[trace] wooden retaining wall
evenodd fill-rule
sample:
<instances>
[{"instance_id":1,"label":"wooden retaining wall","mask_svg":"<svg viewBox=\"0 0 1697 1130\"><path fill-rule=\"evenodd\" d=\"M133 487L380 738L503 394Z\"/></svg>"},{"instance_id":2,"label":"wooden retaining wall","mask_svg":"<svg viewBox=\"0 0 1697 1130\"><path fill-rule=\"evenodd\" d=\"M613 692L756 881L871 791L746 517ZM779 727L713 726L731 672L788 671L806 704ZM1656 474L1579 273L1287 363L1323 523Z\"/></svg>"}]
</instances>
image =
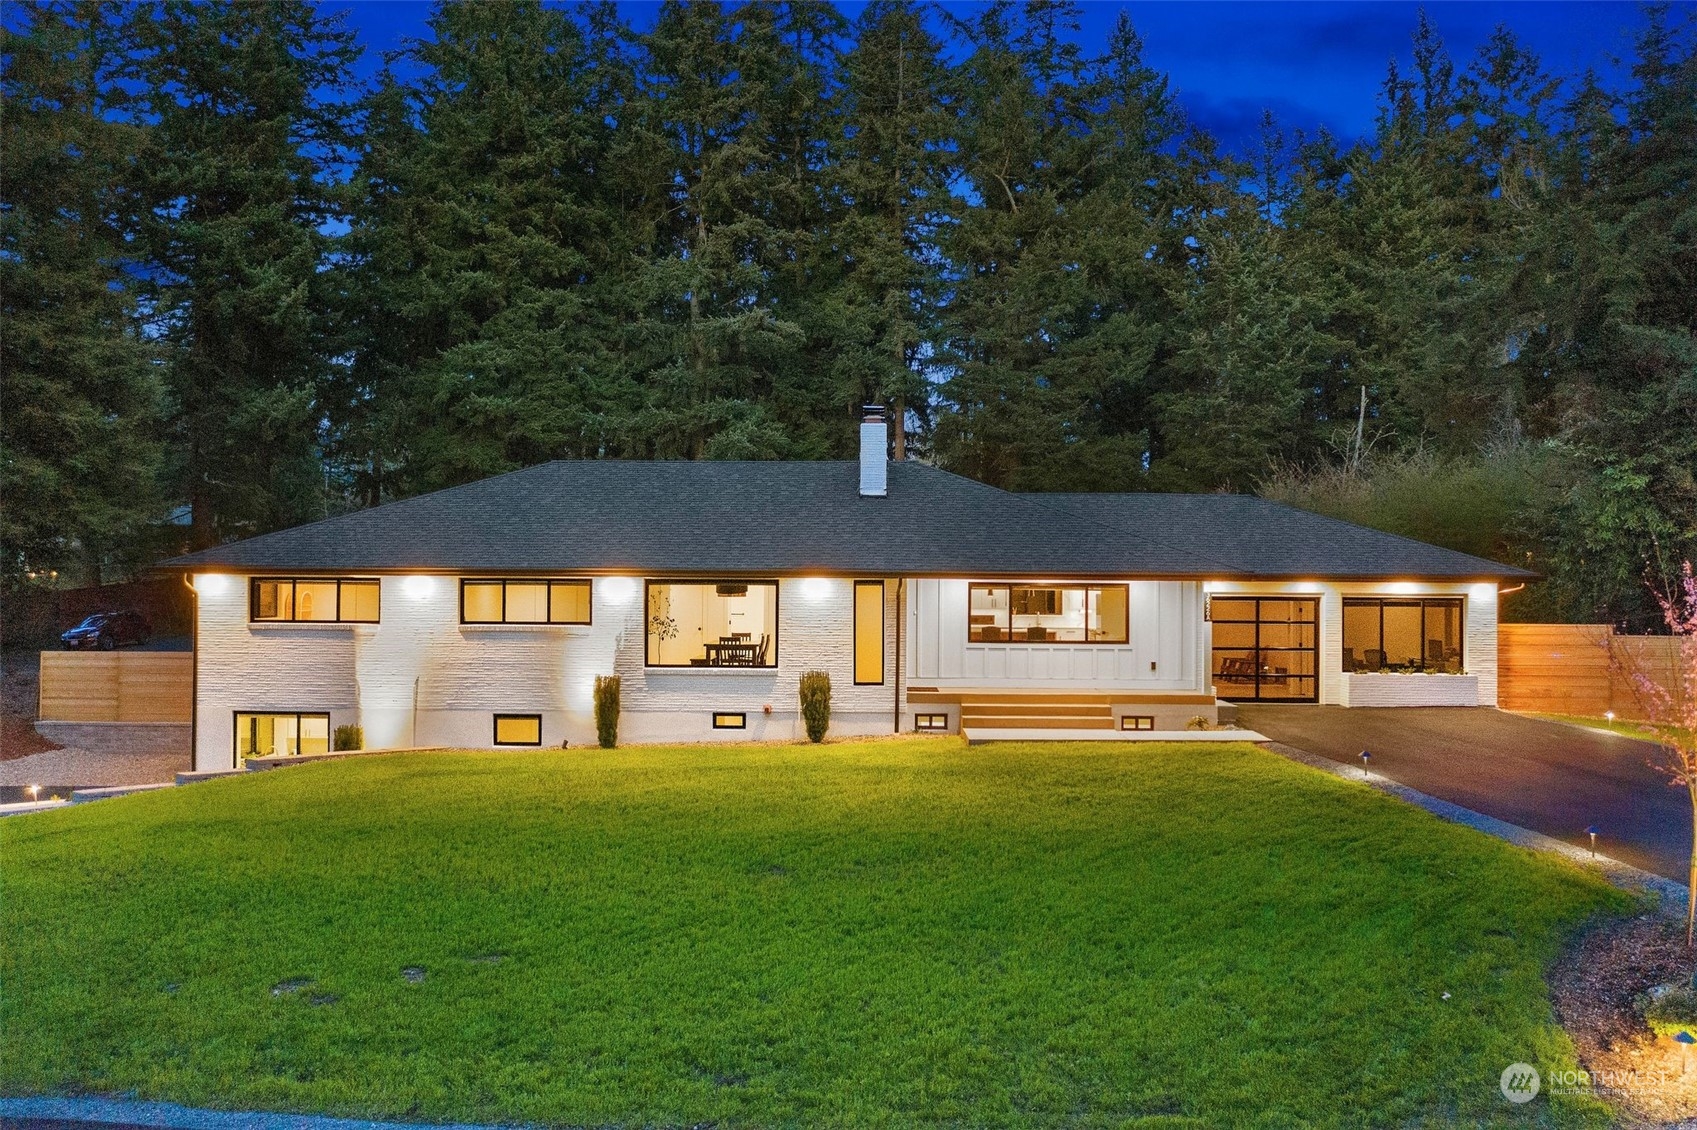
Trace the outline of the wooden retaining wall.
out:
<instances>
[{"instance_id":1,"label":"wooden retaining wall","mask_svg":"<svg viewBox=\"0 0 1697 1130\"><path fill-rule=\"evenodd\" d=\"M47 651L40 654L39 719L51 721L84 722L162 722L185 723L190 721L192 706L192 653L179 652L116 651L110 652Z\"/></svg>"},{"instance_id":2,"label":"wooden retaining wall","mask_svg":"<svg viewBox=\"0 0 1697 1130\"><path fill-rule=\"evenodd\" d=\"M1621 636L1609 625L1503 624L1499 628L1499 706L1506 710L1599 717L1610 711L1623 718L1642 718L1644 713L1627 672L1638 669L1668 689L1675 686L1680 641L1672 637Z\"/></svg>"}]
</instances>

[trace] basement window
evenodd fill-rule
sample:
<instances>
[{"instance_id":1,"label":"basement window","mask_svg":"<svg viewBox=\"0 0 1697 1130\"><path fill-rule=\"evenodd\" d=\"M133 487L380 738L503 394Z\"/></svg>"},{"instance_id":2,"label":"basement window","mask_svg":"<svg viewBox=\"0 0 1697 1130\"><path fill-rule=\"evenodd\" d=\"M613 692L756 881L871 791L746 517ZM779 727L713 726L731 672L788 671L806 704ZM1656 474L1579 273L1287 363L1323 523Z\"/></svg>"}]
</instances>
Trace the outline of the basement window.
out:
<instances>
[{"instance_id":1,"label":"basement window","mask_svg":"<svg viewBox=\"0 0 1697 1130\"><path fill-rule=\"evenodd\" d=\"M1123 715L1120 720L1120 730L1125 731L1153 731L1155 727L1153 716L1143 716Z\"/></svg>"},{"instance_id":2,"label":"basement window","mask_svg":"<svg viewBox=\"0 0 1697 1130\"><path fill-rule=\"evenodd\" d=\"M330 742L330 717L329 713L283 712L279 713L237 712L234 717L236 764L238 769L246 759L328 753Z\"/></svg>"},{"instance_id":3,"label":"basement window","mask_svg":"<svg viewBox=\"0 0 1697 1130\"><path fill-rule=\"evenodd\" d=\"M715 712L712 716L712 728L717 729L746 729L746 713Z\"/></svg>"},{"instance_id":4,"label":"basement window","mask_svg":"<svg viewBox=\"0 0 1697 1130\"><path fill-rule=\"evenodd\" d=\"M537 714L495 714L493 722L493 744L497 746L520 746L535 747L541 745L541 716Z\"/></svg>"},{"instance_id":5,"label":"basement window","mask_svg":"<svg viewBox=\"0 0 1697 1130\"><path fill-rule=\"evenodd\" d=\"M945 713L922 713L915 715L915 730L920 731L945 732L949 730L949 715Z\"/></svg>"}]
</instances>

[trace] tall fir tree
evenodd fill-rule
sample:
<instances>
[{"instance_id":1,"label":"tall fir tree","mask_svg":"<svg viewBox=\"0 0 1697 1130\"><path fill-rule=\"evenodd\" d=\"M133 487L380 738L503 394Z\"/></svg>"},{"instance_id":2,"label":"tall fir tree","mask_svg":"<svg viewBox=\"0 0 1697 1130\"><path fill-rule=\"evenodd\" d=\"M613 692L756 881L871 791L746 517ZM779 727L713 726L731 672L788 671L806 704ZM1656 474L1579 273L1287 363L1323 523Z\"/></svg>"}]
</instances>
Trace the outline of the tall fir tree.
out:
<instances>
[{"instance_id":1,"label":"tall fir tree","mask_svg":"<svg viewBox=\"0 0 1697 1130\"><path fill-rule=\"evenodd\" d=\"M497 5L440 4L428 19L429 36L407 51L416 78L403 85L387 73L369 100L356 191L348 306L355 334L352 366L336 400L345 462L368 497L437 488L555 458L591 456L617 449L622 403L608 347L618 313L611 263L629 255L633 238L608 210L606 104L611 95L582 28L563 11L529 2Z\"/></svg>"},{"instance_id":2,"label":"tall fir tree","mask_svg":"<svg viewBox=\"0 0 1697 1130\"><path fill-rule=\"evenodd\" d=\"M148 126L136 177L144 208L138 245L146 259L146 294L152 334L163 348L171 478L191 507L193 539L199 545L292 524L324 513L320 391L340 350L332 323L331 225L342 216L347 107L357 49L351 32L306 0L267 3L162 1L126 9L137 51L131 78L142 87L131 120Z\"/></svg>"},{"instance_id":3,"label":"tall fir tree","mask_svg":"<svg viewBox=\"0 0 1697 1130\"><path fill-rule=\"evenodd\" d=\"M952 208L949 185L954 158L947 66L941 41L927 27L932 10L905 0L879 0L863 9L854 26L854 44L841 60L840 123L829 158L840 212L824 253L840 265L840 278L816 311L831 346L828 380L849 422L857 405L876 401L891 406L891 453L898 460L909 455L909 417L927 434L930 422L930 375L942 294L936 268L940 230ZM839 450L849 452L853 429L840 426Z\"/></svg>"},{"instance_id":4,"label":"tall fir tree","mask_svg":"<svg viewBox=\"0 0 1697 1130\"><path fill-rule=\"evenodd\" d=\"M147 525L159 515L156 491L158 389L150 370L151 352L137 331L130 240L133 230L133 183L141 131L114 120L124 106L117 75L127 49L114 6L84 1L24 6L17 28L6 28L0 146L4 203L0 210L0 368L5 378L4 410L0 411L1 583L16 584L28 574L56 572L100 584L110 566L135 565L148 546Z\"/></svg>"}]
</instances>

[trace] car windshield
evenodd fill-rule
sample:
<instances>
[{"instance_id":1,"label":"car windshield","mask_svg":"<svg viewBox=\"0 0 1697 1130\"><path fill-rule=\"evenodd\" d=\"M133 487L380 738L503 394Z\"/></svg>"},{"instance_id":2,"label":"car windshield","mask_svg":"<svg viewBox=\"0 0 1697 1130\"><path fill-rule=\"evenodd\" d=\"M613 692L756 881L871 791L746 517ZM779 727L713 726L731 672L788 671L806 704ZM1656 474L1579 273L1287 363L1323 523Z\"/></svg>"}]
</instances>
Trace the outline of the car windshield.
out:
<instances>
[{"instance_id":1,"label":"car windshield","mask_svg":"<svg viewBox=\"0 0 1697 1130\"><path fill-rule=\"evenodd\" d=\"M92 628L102 626L108 618L106 614L95 614L88 617L77 626L77 628Z\"/></svg>"}]
</instances>

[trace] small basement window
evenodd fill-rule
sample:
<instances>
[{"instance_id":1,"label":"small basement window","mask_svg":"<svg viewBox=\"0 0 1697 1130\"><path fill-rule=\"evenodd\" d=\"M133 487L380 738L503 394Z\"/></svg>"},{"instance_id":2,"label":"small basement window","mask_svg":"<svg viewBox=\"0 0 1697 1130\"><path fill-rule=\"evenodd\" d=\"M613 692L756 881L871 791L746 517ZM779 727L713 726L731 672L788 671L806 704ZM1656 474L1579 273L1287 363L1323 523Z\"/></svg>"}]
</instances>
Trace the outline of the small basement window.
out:
<instances>
[{"instance_id":1,"label":"small basement window","mask_svg":"<svg viewBox=\"0 0 1697 1130\"><path fill-rule=\"evenodd\" d=\"M493 743L497 746L541 746L541 716L537 714L494 714Z\"/></svg>"},{"instance_id":2,"label":"small basement window","mask_svg":"<svg viewBox=\"0 0 1697 1130\"><path fill-rule=\"evenodd\" d=\"M1145 716L1123 715L1120 721L1120 730L1125 731L1153 731L1155 727L1153 716Z\"/></svg>"},{"instance_id":3,"label":"small basement window","mask_svg":"<svg viewBox=\"0 0 1697 1130\"><path fill-rule=\"evenodd\" d=\"M949 715L945 713L923 713L915 715L915 730L920 731L949 731Z\"/></svg>"},{"instance_id":4,"label":"small basement window","mask_svg":"<svg viewBox=\"0 0 1697 1130\"><path fill-rule=\"evenodd\" d=\"M326 712L237 712L234 716L236 763L237 768L248 758L321 754L330 752L330 715Z\"/></svg>"},{"instance_id":5,"label":"small basement window","mask_svg":"<svg viewBox=\"0 0 1697 1130\"><path fill-rule=\"evenodd\" d=\"M715 712L712 716L712 725L714 729L746 729L746 713Z\"/></svg>"}]
</instances>

